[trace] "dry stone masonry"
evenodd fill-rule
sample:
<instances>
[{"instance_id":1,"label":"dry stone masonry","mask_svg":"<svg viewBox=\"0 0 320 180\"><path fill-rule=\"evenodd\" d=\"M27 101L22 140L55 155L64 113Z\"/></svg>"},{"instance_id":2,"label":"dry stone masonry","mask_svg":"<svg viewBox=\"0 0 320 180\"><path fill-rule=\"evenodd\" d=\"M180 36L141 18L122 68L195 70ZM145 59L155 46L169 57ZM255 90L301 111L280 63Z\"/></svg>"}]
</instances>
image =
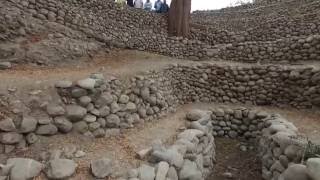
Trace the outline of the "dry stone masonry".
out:
<instances>
[{"instance_id":1,"label":"dry stone masonry","mask_svg":"<svg viewBox=\"0 0 320 180\"><path fill-rule=\"evenodd\" d=\"M320 30L318 7L320 1L303 1L295 0L266 5L257 4L252 6L247 5L210 12L195 12L192 16L192 32L187 39L176 37L169 37L167 33L167 16L143 11L127 7L121 10L112 0L100 1L93 0L87 1L69 1L61 0L57 1L45 0L7 0L2 2L1 19L5 23L1 25L2 33L1 38L4 42L15 37L42 34L47 23L51 28L55 25L70 28L107 45L122 48L127 48L153 52L170 56L195 60L207 59L240 61L247 62L280 62L293 63L309 61L319 61L320 56L319 52L320 44L319 34ZM84 52L75 52L83 55L102 48L101 44L88 43L86 48L84 43L79 43ZM5 56L0 58L6 59L11 55L8 49L2 48ZM44 24L43 28L35 29L35 24ZM81 37L85 42L92 41ZM291 12L299 12L298 16ZM78 51L72 47L71 51ZM19 18L24 16L27 20Z\"/></svg>"}]
</instances>

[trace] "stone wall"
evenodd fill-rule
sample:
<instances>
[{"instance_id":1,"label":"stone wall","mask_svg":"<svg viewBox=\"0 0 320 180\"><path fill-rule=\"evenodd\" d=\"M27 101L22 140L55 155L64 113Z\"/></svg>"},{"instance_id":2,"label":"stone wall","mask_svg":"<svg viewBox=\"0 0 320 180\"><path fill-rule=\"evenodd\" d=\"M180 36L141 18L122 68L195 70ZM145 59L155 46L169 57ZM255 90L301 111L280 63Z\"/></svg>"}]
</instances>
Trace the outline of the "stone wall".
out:
<instances>
[{"instance_id":1,"label":"stone wall","mask_svg":"<svg viewBox=\"0 0 320 180\"><path fill-rule=\"evenodd\" d=\"M318 69L313 67L299 67L272 65L258 65L242 66L208 63L201 63L190 65L172 65L159 74L160 77L166 77L171 80L174 95L178 98L180 103L185 103L198 101L205 102L238 103L259 105L292 106L298 108L309 108L319 106L319 77L320 73Z\"/></svg>"},{"instance_id":2,"label":"stone wall","mask_svg":"<svg viewBox=\"0 0 320 180\"><path fill-rule=\"evenodd\" d=\"M289 13L282 10L286 7L283 3L277 8L276 3L273 7L246 8L243 12L238 10L242 6L229 10L223 10L212 13L193 13L192 32L189 38L169 37L167 33L167 16L127 7L119 8L112 0L100 1L67 1L61 0L57 1L43 0L39 1L31 0L6 0L2 6L12 8L12 13L1 14L0 18L6 23L0 26L3 32L1 39L5 41L18 36L28 36L32 31L28 24L19 17L30 17L38 19L42 23L57 23L81 32L93 38L110 46L135 49L157 53L180 58L187 58L195 60L214 58L228 60L249 62L270 61L276 62L283 61L291 62L300 61L319 60L319 41L317 37L320 32L319 18L317 1L311 1L300 7L299 2L293 1L290 5L292 12L298 10L299 16L294 16L295 13ZM239 18L243 20L244 24L229 28L235 22L239 22ZM202 19L211 19L206 17L213 17L214 26ZM306 42L305 41L315 36L313 40ZM232 19L229 23L226 19ZM275 14L270 11L275 10Z\"/></svg>"},{"instance_id":3,"label":"stone wall","mask_svg":"<svg viewBox=\"0 0 320 180\"><path fill-rule=\"evenodd\" d=\"M187 113L187 119L191 121L190 126L200 130L205 128L199 122L204 122L211 129L214 136L220 136L231 138L239 138L243 137L247 139L252 138L258 142L257 145L262 164L262 177L266 180L318 180L320 159L316 157L315 153L320 153L314 149L311 148L312 142L308 142L306 137L301 136L295 126L284 118L277 114L269 114L265 112L252 109L242 108L233 108L226 106L222 107L215 107L211 108L207 111L201 110L193 110Z\"/></svg>"}]
</instances>

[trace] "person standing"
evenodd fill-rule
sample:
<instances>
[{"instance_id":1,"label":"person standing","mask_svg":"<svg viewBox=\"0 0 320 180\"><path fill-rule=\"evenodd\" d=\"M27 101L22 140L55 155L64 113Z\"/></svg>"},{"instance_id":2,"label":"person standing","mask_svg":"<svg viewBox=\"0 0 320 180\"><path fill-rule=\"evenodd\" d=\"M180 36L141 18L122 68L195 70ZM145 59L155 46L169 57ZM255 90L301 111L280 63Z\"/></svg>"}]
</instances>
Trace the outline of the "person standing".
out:
<instances>
[{"instance_id":1,"label":"person standing","mask_svg":"<svg viewBox=\"0 0 320 180\"><path fill-rule=\"evenodd\" d=\"M131 7L135 7L134 6L133 0L127 0L127 5Z\"/></svg>"},{"instance_id":2,"label":"person standing","mask_svg":"<svg viewBox=\"0 0 320 180\"><path fill-rule=\"evenodd\" d=\"M161 8L162 4L161 0L157 0L155 3L154 7L156 12L159 13L160 13Z\"/></svg>"},{"instance_id":3,"label":"person standing","mask_svg":"<svg viewBox=\"0 0 320 180\"><path fill-rule=\"evenodd\" d=\"M191 0L172 0L170 7L169 13L168 28L169 34L175 36L181 36L186 37L189 35L190 31L190 20L191 4Z\"/></svg>"},{"instance_id":4,"label":"person standing","mask_svg":"<svg viewBox=\"0 0 320 180\"><path fill-rule=\"evenodd\" d=\"M163 0L165 1L161 4L160 13L167 13L169 11L169 7L167 3L166 4L166 0Z\"/></svg>"},{"instance_id":5,"label":"person standing","mask_svg":"<svg viewBox=\"0 0 320 180\"><path fill-rule=\"evenodd\" d=\"M143 7L143 0L135 0L134 3L134 7L137 8L142 9Z\"/></svg>"},{"instance_id":6,"label":"person standing","mask_svg":"<svg viewBox=\"0 0 320 180\"><path fill-rule=\"evenodd\" d=\"M151 11L152 7L152 2L151 4L150 0L147 0L144 6L144 9L148 11Z\"/></svg>"}]
</instances>

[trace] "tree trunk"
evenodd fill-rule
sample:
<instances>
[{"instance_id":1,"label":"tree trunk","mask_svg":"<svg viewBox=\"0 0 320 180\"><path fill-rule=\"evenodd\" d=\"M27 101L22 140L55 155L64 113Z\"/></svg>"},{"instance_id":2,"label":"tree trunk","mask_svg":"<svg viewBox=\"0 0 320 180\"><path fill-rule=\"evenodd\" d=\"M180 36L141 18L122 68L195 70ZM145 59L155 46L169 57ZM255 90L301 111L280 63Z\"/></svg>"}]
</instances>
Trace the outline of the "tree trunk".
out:
<instances>
[{"instance_id":1,"label":"tree trunk","mask_svg":"<svg viewBox=\"0 0 320 180\"><path fill-rule=\"evenodd\" d=\"M191 4L191 0L172 0L169 12L169 19L168 24L169 28L168 30L170 35L177 36L182 36L187 37L190 31L189 24L190 18Z\"/></svg>"}]
</instances>

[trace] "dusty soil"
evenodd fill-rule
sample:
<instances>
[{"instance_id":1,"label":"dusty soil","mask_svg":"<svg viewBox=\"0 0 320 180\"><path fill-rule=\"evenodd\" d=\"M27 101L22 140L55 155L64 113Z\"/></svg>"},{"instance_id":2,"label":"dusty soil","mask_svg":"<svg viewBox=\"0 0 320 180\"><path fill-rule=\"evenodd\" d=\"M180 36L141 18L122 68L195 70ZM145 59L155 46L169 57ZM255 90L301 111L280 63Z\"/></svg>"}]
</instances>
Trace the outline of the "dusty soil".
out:
<instances>
[{"instance_id":1,"label":"dusty soil","mask_svg":"<svg viewBox=\"0 0 320 180\"><path fill-rule=\"evenodd\" d=\"M226 138L215 138L216 148L216 159L217 163L214 168L215 168L213 174L206 180L225 180L230 179L223 174L227 173L231 173L234 180L263 180L261 176L261 164L257 156L257 152L255 149L244 152L240 150L240 141Z\"/></svg>"}]
</instances>

